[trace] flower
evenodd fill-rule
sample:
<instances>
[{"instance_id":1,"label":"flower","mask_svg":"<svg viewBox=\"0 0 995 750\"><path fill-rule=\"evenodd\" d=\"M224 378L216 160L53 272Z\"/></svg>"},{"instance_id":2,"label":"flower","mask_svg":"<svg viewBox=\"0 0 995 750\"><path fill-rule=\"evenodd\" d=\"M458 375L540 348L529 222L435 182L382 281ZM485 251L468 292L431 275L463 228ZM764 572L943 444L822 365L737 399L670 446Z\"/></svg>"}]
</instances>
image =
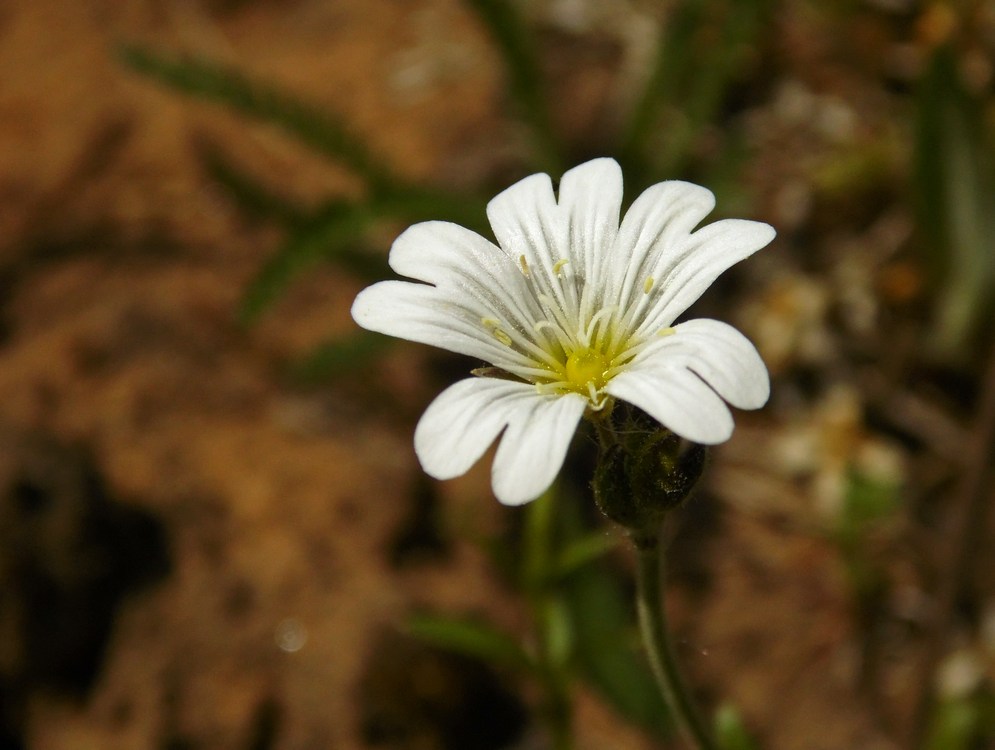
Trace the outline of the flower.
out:
<instances>
[{"instance_id":1,"label":"flower","mask_svg":"<svg viewBox=\"0 0 995 750\"><path fill-rule=\"evenodd\" d=\"M729 439L734 423L725 402L742 409L760 409L769 397L769 375L756 349L741 333L725 323L704 318L673 324L724 270L768 244L776 233L767 223L726 218L693 231L714 206L714 195L705 188L677 180L655 184L639 196L619 223L623 192L621 171L616 161L602 157L577 166L563 176L556 196L548 174L531 175L508 188L489 202L486 212L499 246L458 225L437 221L416 224L398 236L388 260L394 271L416 281L384 280L360 292L352 307L353 318L364 328L474 357L498 368L458 382L441 393L427 409L415 430L415 450L426 473L440 480L463 475L503 432L492 466L492 484L497 499L508 506L526 503L541 494L556 478L580 418L619 399L637 406L679 436L701 444L715 444Z\"/></svg>"}]
</instances>

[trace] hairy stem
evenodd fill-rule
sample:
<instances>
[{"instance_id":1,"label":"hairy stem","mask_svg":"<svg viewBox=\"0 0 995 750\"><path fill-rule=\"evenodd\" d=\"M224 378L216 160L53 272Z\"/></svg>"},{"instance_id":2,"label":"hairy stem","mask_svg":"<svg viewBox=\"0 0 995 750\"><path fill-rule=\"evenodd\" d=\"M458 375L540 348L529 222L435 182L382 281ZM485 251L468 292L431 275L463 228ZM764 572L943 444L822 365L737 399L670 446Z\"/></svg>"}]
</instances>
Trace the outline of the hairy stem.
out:
<instances>
[{"instance_id":1,"label":"hairy stem","mask_svg":"<svg viewBox=\"0 0 995 750\"><path fill-rule=\"evenodd\" d=\"M690 745L699 750L718 750L706 725L696 707L678 667L670 638L662 592L662 556L660 546L659 534L637 534L632 536L637 552L637 613L643 642L656 680L665 700Z\"/></svg>"}]
</instances>

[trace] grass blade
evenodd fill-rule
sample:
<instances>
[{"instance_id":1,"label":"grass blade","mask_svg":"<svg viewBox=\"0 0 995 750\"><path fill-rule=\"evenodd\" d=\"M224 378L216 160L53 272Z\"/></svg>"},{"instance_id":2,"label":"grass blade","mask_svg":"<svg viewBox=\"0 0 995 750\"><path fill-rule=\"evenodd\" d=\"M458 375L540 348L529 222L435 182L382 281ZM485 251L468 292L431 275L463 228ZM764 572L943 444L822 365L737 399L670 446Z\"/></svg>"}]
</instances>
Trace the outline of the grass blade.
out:
<instances>
[{"instance_id":1,"label":"grass blade","mask_svg":"<svg viewBox=\"0 0 995 750\"><path fill-rule=\"evenodd\" d=\"M396 340L386 336L361 330L346 338L328 341L320 345L292 366L290 376L298 383L306 385L314 385L327 382L337 377L353 374L383 352Z\"/></svg>"},{"instance_id":2,"label":"grass blade","mask_svg":"<svg viewBox=\"0 0 995 750\"><path fill-rule=\"evenodd\" d=\"M532 659L513 637L482 622L431 615L416 615L407 622L407 629L413 636L442 649L480 659L488 663L512 668L521 671L535 671L537 667Z\"/></svg>"},{"instance_id":3,"label":"grass blade","mask_svg":"<svg viewBox=\"0 0 995 750\"><path fill-rule=\"evenodd\" d=\"M530 32L511 3L506 0L465 0L471 9L476 13L490 34L505 65L510 93L520 109L521 115L530 127L538 149L542 168L555 175L561 174L563 165L561 150L553 131L544 93L540 83L542 79L534 44Z\"/></svg>"},{"instance_id":4,"label":"grass blade","mask_svg":"<svg viewBox=\"0 0 995 750\"><path fill-rule=\"evenodd\" d=\"M251 80L242 73L206 60L163 55L141 46L125 44L118 47L118 56L125 66L179 92L225 105L243 115L276 126L322 155L346 165L368 180L373 189L387 189L396 185L388 169L370 153L363 141L350 133L348 127L337 118L305 104L270 86Z\"/></svg>"},{"instance_id":5,"label":"grass blade","mask_svg":"<svg viewBox=\"0 0 995 750\"><path fill-rule=\"evenodd\" d=\"M244 324L250 324L271 304L276 300L293 278L307 268L321 261L333 258L369 278L378 278L387 274L385 264L371 256L356 251L357 246L375 219L375 215L365 207L341 203L330 204L322 217L293 232L280 250L264 266L247 288L240 305L239 320Z\"/></svg>"},{"instance_id":6,"label":"grass blade","mask_svg":"<svg viewBox=\"0 0 995 750\"><path fill-rule=\"evenodd\" d=\"M995 184L991 154L987 148L981 104L967 93L960 81L954 54L950 49L939 49L923 79L919 91L916 167L916 185L920 227L924 234L924 254L933 278L939 279L939 295L930 345L940 354L953 355L961 351L972 333L990 310L992 292L995 285Z\"/></svg>"},{"instance_id":7,"label":"grass blade","mask_svg":"<svg viewBox=\"0 0 995 750\"><path fill-rule=\"evenodd\" d=\"M307 218L303 208L264 185L232 162L219 146L204 139L199 143L197 148L203 166L209 177L221 187L244 213L254 219L274 220L283 224L292 226L303 224Z\"/></svg>"}]
</instances>

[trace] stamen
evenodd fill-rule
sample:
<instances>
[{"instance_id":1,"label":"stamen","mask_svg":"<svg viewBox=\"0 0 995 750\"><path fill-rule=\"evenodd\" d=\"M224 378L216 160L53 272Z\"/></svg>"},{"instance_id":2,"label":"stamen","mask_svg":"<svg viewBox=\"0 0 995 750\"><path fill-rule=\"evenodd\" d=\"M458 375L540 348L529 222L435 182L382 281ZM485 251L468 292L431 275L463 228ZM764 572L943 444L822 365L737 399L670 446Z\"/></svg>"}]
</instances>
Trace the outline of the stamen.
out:
<instances>
[{"instance_id":1,"label":"stamen","mask_svg":"<svg viewBox=\"0 0 995 750\"><path fill-rule=\"evenodd\" d=\"M519 262L523 276L530 277L530 271L524 254L519 256Z\"/></svg>"},{"instance_id":2,"label":"stamen","mask_svg":"<svg viewBox=\"0 0 995 750\"><path fill-rule=\"evenodd\" d=\"M500 325L500 321L494 318L486 317L481 318L481 322L486 328L491 329L496 328Z\"/></svg>"},{"instance_id":3,"label":"stamen","mask_svg":"<svg viewBox=\"0 0 995 750\"><path fill-rule=\"evenodd\" d=\"M658 336L663 337L670 336L676 334L676 329L673 327L667 327L662 329L658 332Z\"/></svg>"},{"instance_id":4,"label":"stamen","mask_svg":"<svg viewBox=\"0 0 995 750\"><path fill-rule=\"evenodd\" d=\"M556 323L560 327L557 331L557 337L562 338L561 333L566 335L570 328L566 315L561 306L555 303L555 301L545 294L538 294L536 298L542 306L543 305L547 312L551 313Z\"/></svg>"},{"instance_id":5,"label":"stamen","mask_svg":"<svg viewBox=\"0 0 995 750\"><path fill-rule=\"evenodd\" d=\"M494 328L492 332L494 336L498 341L507 346L511 347L513 343L512 338L503 330L499 328Z\"/></svg>"},{"instance_id":6,"label":"stamen","mask_svg":"<svg viewBox=\"0 0 995 750\"><path fill-rule=\"evenodd\" d=\"M601 321L618 310L617 306L607 306L599 311L592 319L583 335L586 344L590 346L594 333Z\"/></svg>"},{"instance_id":7,"label":"stamen","mask_svg":"<svg viewBox=\"0 0 995 750\"><path fill-rule=\"evenodd\" d=\"M597 390L593 382L588 381L587 386L589 397L594 406L597 402Z\"/></svg>"},{"instance_id":8,"label":"stamen","mask_svg":"<svg viewBox=\"0 0 995 750\"><path fill-rule=\"evenodd\" d=\"M653 277L649 275L646 279L643 286L643 290L644 294L649 294L654 285L655 281Z\"/></svg>"},{"instance_id":9,"label":"stamen","mask_svg":"<svg viewBox=\"0 0 995 750\"><path fill-rule=\"evenodd\" d=\"M552 340L556 342L560 347L565 348L569 347L572 343L560 328L551 322L546 320L542 320L537 322L533 325L533 329L539 334L548 331Z\"/></svg>"},{"instance_id":10,"label":"stamen","mask_svg":"<svg viewBox=\"0 0 995 750\"><path fill-rule=\"evenodd\" d=\"M559 259L554 265L552 270L554 275L560 276L560 272L564 266L570 262L566 259Z\"/></svg>"}]
</instances>

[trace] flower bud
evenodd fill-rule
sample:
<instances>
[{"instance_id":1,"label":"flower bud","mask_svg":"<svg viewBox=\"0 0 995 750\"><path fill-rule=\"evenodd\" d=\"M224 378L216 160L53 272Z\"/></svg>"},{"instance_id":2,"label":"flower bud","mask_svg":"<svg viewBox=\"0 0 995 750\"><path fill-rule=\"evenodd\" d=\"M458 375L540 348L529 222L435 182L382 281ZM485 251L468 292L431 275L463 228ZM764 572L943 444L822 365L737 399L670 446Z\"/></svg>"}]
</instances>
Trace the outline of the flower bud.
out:
<instances>
[{"instance_id":1,"label":"flower bud","mask_svg":"<svg viewBox=\"0 0 995 750\"><path fill-rule=\"evenodd\" d=\"M689 497L704 468L706 456L706 447L693 443L687 444L678 436L663 428L653 432L628 434L619 441L603 450L595 471L593 485L596 502L603 513L612 520L635 532L654 532L667 512L680 505Z\"/></svg>"}]
</instances>

